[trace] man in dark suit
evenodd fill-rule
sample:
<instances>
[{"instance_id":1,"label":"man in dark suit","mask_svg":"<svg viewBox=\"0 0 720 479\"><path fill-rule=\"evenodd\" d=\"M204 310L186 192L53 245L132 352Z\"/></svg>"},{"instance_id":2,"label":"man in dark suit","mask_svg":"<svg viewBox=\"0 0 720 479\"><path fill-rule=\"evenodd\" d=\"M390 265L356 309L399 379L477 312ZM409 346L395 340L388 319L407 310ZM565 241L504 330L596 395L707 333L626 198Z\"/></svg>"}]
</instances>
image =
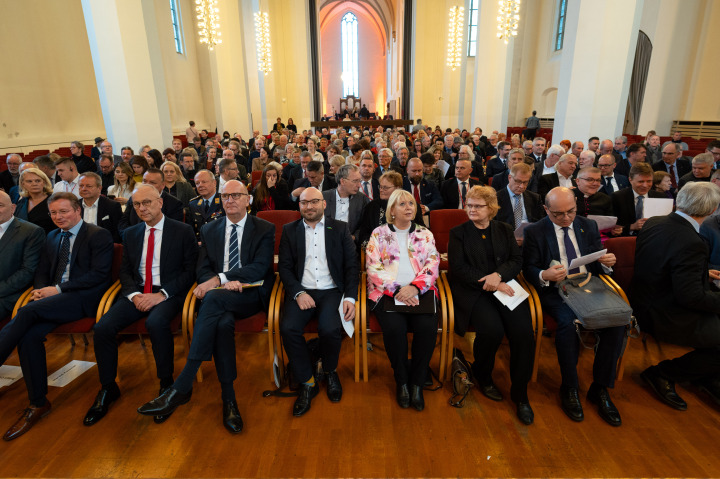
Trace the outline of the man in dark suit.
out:
<instances>
[{"instance_id":1,"label":"man in dark suit","mask_svg":"<svg viewBox=\"0 0 720 479\"><path fill-rule=\"evenodd\" d=\"M162 207L162 212L164 216L182 222L184 217L183 204L177 199L163 190L165 186L164 181L164 175L162 171L156 168L149 168L143 176L143 184L148 184L156 188L161 195L163 200ZM124 234L124 230L141 222L133 206L132 197L127 202L125 211L120 221L118 228L121 235Z\"/></svg>"},{"instance_id":2,"label":"man in dark suit","mask_svg":"<svg viewBox=\"0 0 720 479\"><path fill-rule=\"evenodd\" d=\"M590 215L613 216L612 202L609 196L599 191L601 183L601 173L598 168L590 167L582 169L578 175L577 182L577 188L573 190L576 196L577 204L577 215L585 217Z\"/></svg>"},{"instance_id":3,"label":"man in dark suit","mask_svg":"<svg viewBox=\"0 0 720 479\"><path fill-rule=\"evenodd\" d=\"M376 166L372 158L367 157L362 159L361 159L359 167L361 176L361 186L359 191L365 195L371 201L376 198L379 198L379 185L378 180L374 175Z\"/></svg>"},{"instance_id":4,"label":"man in dark suit","mask_svg":"<svg viewBox=\"0 0 720 479\"><path fill-rule=\"evenodd\" d=\"M544 175L540 179L538 192L543 200L550 190L556 187L561 186L569 188L573 188L578 186L573 178L573 174L577 166L577 158L571 154L563 154L555 165L556 172Z\"/></svg>"},{"instance_id":5,"label":"man in dark suit","mask_svg":"<svg viewBox=\"0 0 720 479\"><path fill-rule=\"evenodd\" d=\"M612 232L613 236L626 236L637 235L642 228L647 219L644 215L643 205L646 198L666 198L662 194L652 190L653 171L649 164L642 162L632 167L630 171L630 177L629 179L631 187L615 192L611 197L614 215L617 217L617 225Z\"/></svg>"},{"instance_id":6,"label":"man in dark suit","mask_svg":"<svg viewBox=\"0 0 720 479\"><path fill-rule=\"evenodd\" d=\"M518 148L511 150L507 157L506 164L508 168L492 176L491 186L497 191L504 189L508 185L509 179L509 173L513 166L524 161L525 157L523 150ZM531 182L535 179L532 176Z\"/></svg>"},{"instance_id":7,"label":"man in dark suit","mask_svg":"<svg viewBox=\"0 0 720 479\"><path fill-rule=\"evenodd\" d=\"M491 177L508 169L507 162L508 156L512 148L509 142L502 141L497 144L497 155L489 159L487 163L485 172L487 177Z\"/></svg>"},{"instance_id":8,"label":"man in dark suit","mask_svg":"<svg viewBox=\"0 0 720 479\"><path fill-rule=\"evenodd\" d=\"M0 188L9 194L10 191L13 187L18 185L20 173L19 169L23 159L18 154L8 154L6 160L7 170L0 173Z\"/></svg>"},{"instance_id":9,"label":"man in dark suit","mask_svg":"<svg viewBox=\"0 0 720 479\"><path fill-rule=\"evenodd\" d=\"M194 183L199 196L191 199L189 205L190 220L196 235L197 240L200 241L200 233L202 226L214 220L224 216L224 210L221 201L220 195L216 190L216 182L213 174L208 170L203 169L197 172L194 179Z\"/></svg>"},{"instance_id":10,"label":"man in dark suit","mask_svg":"<svg viewBox=\"0 0 720 479\"><path fill-rule=\"evenodd\" d=\"M106 196L109 187L114 185L114 173L115 167L113 163L112 157L108 156L101 156L98 160L98 174L101 179L102 187L101 194Z\"/></svg>"},{"instance_id":11,"label":"man in dark suit","mask_svg":"<svg viewBox=\"0 0 720 479\"><path fill-rule=\"evenodd\" d=\"M15 206L7 193L0 191L0 255L3 259L0 263L0 321L8 318L23 291L30 286L40 259L40 253L46 237L43 229L29 222L14 217Z\"/></svg>"},{"instance_id":12,"label":"man in dark suit","mask_svg":"<svg viewBox=\"0 0 720 479\"><path fill-rule=\"evenodd\" d=\"M86 426L94 425L106 415L109 407L120 395L120 390L116 382L118 359L118 345L116 336L122 329L143 318L151 340L157 375L160 380L160 394L173 384L174 343L170 323L182 310L185 297L194 280L198 252L195 237L190 226L163 216L161 209L163 201L158 191L150 185L139 185L132 196L142 222L125 230L123 246L123 259L120 271L121 296L94 327L94 347L101 388L83 421ZM163 422L169 416L156 416L155 423Z\"/></svg>"},{"instance_id":13,"label":"man in dark suit","mask_svg":"<svg viewBox=\"0 0 720 479\"><path fill-rule=\"evenodd\" d=\"M545 150L546 142L545 138L539 137L535 137L532 142L532 152L531 156L536 163L542 163L547 157Z\"/></svg>"},{"instance_id":14,"label":"man in dark suit","mask_svg":"<svg viewBox=\"0 0 720 479\"><path fill-rule=\"evenodd\" d=\"M662 161L656 163L651 166L654 171L664 171L670 174L673 194L677 192L680 180L683 176L691 172L692 167L690 161L681 158L682 152L682 148L680 144L671 142L662 148Z\"/></svg>"},{"instance_id":15,"label":"man in dark suit","mask_svg":"<svg viewBox=\"0 0 720 479\"><path fill-rule=\"evenodd\" d=\"M345 223L324 217L325 203L321 194L317 189L307 188L302 194L299 201L301 219L284 226L281 239L278 268L280 277L285 287L285 311L280 328L286 351L295 376L300 382L299 395L293 406L293 416L301 416L310 409L312 398L318 394L320 378L315 378L303 333L305 327L314 315L319 319L318 331L323 369L326 373L328 398L333 402L341 401L342 387L336 370L344 331L341 322L354 319L358 285L358 265L355 246ZM343 312L343 318L339 318L339 306Z\"/></svg>"},{"instance_id":16,"label":"man in dark suit","mask_svg":"<svg viewBox=\"0 0 720 479\"><path fill-rule=\"evenodd\" d=\"M583 421L584 415L579 396L579 385L577 371L579 343L574 324L576 315L562 300L556 287L557 282L563 280L568 275L568 266L574 258L586 255L602 249L601 239L595 222L576 216L577 207L572 190L560 187L552 190L547 194L545 210L548 216L525 229L523 249L523 270L525 278L532 283L539 293L543 310L549 313L557 322L555 342L562 379L560 394L563 411L574 421ZM598 330L599 340L593 367L593 381L587 393L587 400L597 405L600 416L612 426L621 426L620 414L612 402L607 388L613 387L617 362L625 330L622 326ZM570 270L569 274L586 271L596 275L604 273L602 268L611 268L617 260L613 254L604 254L598 261L582 267L578 271Z\"/></svg>"},{"instance_id":17,"label":"man in dark suit","mask_svg":"<svg viewBox=\"0 0 720 479\"><path fill-rule=\"evenodd\" d=\"M458 160L466 160L470 161L472 168L470 173L470 177L475 178L483 185L487 183L487 177L484 171L481 161L476 161L472 149L468 144L459 146L456 158L455 163L448 163L450 166L445 175L445 179L450 179L454 177L455 170L454 166Z\"/></svg>"},{"instance_id":18,"label":"man in dark suit","mask_svg":"<svg viewBox=\"0 0 720 479\"><path fill-rule=\"evenodd\" d=\"M611 154L615 157L617 164L615 169L616 173L629 177L629 172L633 165L643 162L642 163L646 162L647 150L644 144L636 143L631 145L627 149L627 158L624 159L613 150L610 154Z\"/></svg>"},{"instance_id":19,"label":"man in dark suit","mask_svg":"<svg viewBox=\"0 0 720 479\"><path fill-rule=\"evenodd\" d=\"M692 182L702 182L709 181L712 173L712 169L714 165L714 156L710 153L706 152L693 157L691 165L691 171L680 178L678 188L682 189L685 184Z\"/></svg>"},{"instance_id":20,"label":"man in dark suit","mask_svg":"<svg viewBox=\"0 0 720 479\"><path fill-rule=\"evenodd\" d=\"M405 171L398 166L392 164L393 152L390 148L383 148L378 151L378 165L374 174L375 178L379 178L382 174L388 171L396 171L402 175L405 175Z\"/></svg>"},{"instance_id":21,"label":"man in dark suit","mask_svg":"<svg viewBox=\"0 0 720 479\"><path fill-rule=\"evenodd\" d=\"M48 385L44 342L45 336L58 326L84 317L95 316L100 299L110 285L113 254L113 241L110 233L102 228L83 222L79 200L71 193L54 193L48 200L49 213L58 228L47 236L40 258L40 263L35 274L31 303L20 309L14 319L0 331L0 365L5 362L16 346L28 392L30 404L21 417L5 434L3 439L8 441L16 438L28 431L35 423L50 412L51 406L46 398Z\"/></svg>"},{"instance_id":22,"label":"man in dark suit","mask_svg":"<svg viewBox=\"0 0 720 479\"><path fill-rule=\"evenodd\" d=\"M544 215L544 210L539 195L528 190L527 188L532 176L532 168L523 162L513 165L510 171L509 180L509 184L497 193L498 203L500 208L495 219L510 224L515 230L524 222L534 223L540 220ZM522 244L522 239L517 241Z\"/></svg>"},{"instance_id":23,"label":"man in dark suit","mask_svg":"<svg viewBox=\"0 0 720 479\"><path fill-rule=\"evenodd\" d=\"M249 199L246 187L238 180L231 180L224 185L221 196L226 214L225 218L205 224L201 230L201 248L197 268L198 285L193 293L202 303L195 324L193 337L186 364L173 386L163 391L159 397L140 407L137 412L144 415L167 415L190 400L194 378L203 361L214 359L223 402L223 424L232 433L242 432L243 424L237 405L233 384L237 376L234 335L236 318L246 318L267 309L274 282L273 261L275 227L271 223L247 214ZM261 286L252 287L248 285L262 280Z\"/></svg>"},{"instance_id":24,"label":"man in dark suit","mask_svg":"<svg viewBox=\"0 0 720 479\"><path fill-rule=\"evenodd\" d=\"M720 279L720 272L708 269L708 248L698 231L704 219L713 213L720 202L720 190L716 185L705 183L692 183L680 190L677 199L677 211L665 217L650 218L638 236L635 253L635 266L630 295L634 312L643 330L653 334L657 340L695 349L677 358L664 360L642 372L641 376L663 402L678 410L687 410L687 403L676 393L675 382L690 382L709 394L716 404L720 404L720 293L712 289L710 281Z\"/></svg>"},{"instance_id":25,"label":"man in dark suit","mask_svg":"<svg viewBox=\"0 0 720 479\"><path fill-rule=\"evenodd\" d=\"M411 158L407 164L407 177L404 178L403 189L411 193L422 212L423 216L427 214L432 210L443 208L443 200L440 192L433 182L426 180L423 176L423 163L420 158ZM425 153L423 156L427 155L431 156L433 155Z\"/></svg>"},{"instance_id":26,"label":"man in dark suit","mask_svg":"<svg viewBox=\"0 0 720 479\"><path fill-rule=\"evenodd\" d=\"M324 173L324 167L322 162L318 161L310 161L307 166L306 171L306 178L301 178L296 181L291 192L291 199L294 201L298 201L298 199L304 190L311 187L318 189L320 191L325 191L333 189L337 187L336 181Z\"/></svg>"},{"instance_id":27,"label":"man in dark suit","mask_svg":"<svg viewBox=\"0 0 720 479\"><path fill-rule=\"evenodd\" d=\"M598 160L598 169L600 169L602 178L602 186L599 191L604 193L609 196L615 192L630 186L628 178L615 172L616 162L614 155L602 155Z\"/></svg>"},{"instance_id":28,"label":"man in dark suit","mask_svg":"<svg viewBox=\"0 0 720 479\"><path fill-rule=\"evenodd\" d=\"M282 175L284 179L288 182L289 187L292 187L298 179L306 178L306 169L309 162L312 161L312 157L309 152L305 151L293 152L293 162L297 161L296 166L284 168Z\"/></svg>"},{"instance_id":29,"label":"man in dark suit","mask_svg":"<svg viewBox=\"0 0 720 479\"><path fill-rule=\"evenodd\" d=\"M120 204L101 195L102 184L100 176L93 172L85 172L80 178L78 183L79 193L82 199L81 204L83 215L83 219L86 223L96 225L107 229L111 234L115 243L122 243L118 229L118 225L123 214Z\"/></svg>"},{"instance_id":30,"label":"man in dark suit","mask_svg":"<svg viewBox=\"0 0 720 479\"><path fill-rule=\"evenodd\" d=\"M441 192L444 208L451 209L464 209L467 191L473 186L480 184L477 180L470 178L470 174L472 170L471 160L459 159L455 162L455 179L447 180L442 184Z\"/></svg>"},{"instance_id":31,"label":"man in dark suit","mask_svg":"<svg viewBox=\"0 0 720 479\"><path fill-rule=\"evenodd\" d=\"M353 239L356 243L359 236L359 225L364 207L369 203L369 199L364 195L359 193L359 189L361 182L360 172L357 166L351 164L347 164L340 167L336 175L336 179L338 184L337 188L324 191L322 194L326 204L325 215L330 218L342 221L346 223Z\"/></svg>"}]
</instances>

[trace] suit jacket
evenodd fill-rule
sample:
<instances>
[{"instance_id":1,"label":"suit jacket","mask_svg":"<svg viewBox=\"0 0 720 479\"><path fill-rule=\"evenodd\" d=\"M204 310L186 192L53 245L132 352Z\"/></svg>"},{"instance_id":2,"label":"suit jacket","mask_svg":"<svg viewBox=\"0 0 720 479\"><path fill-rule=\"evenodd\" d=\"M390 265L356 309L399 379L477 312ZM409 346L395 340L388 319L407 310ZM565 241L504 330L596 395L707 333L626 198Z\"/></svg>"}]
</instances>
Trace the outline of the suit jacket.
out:
<instances>
[{"instance_id":1,"label":"suit jacket","mask_svg":"<svg viewBox=\"0 0 720 479\"><path fill-rule=\"evenodd\" d=\"M443 200L439 190L433 182L422 178L420 184L420 199L422 204L426 206L429 210L442 209L443 207ZM403 183L403 189L411 193L412 193L411 181L405 176Z\"/></svg>"},{"instance_id":2,"label":"suit jacket","mask_svg":"<svg viewBox=\"0 0 720 479\"><path fill-rule=\"evenodd\" d=\"M515 230L514 205L514 201L511 197L507 187L497 192L498 203L500 207L495 219L501 222L511 225ZM538 221L545 216L544 210L539 195L530 191L526 190L522 196L526 214L529 222L533 223Z\"/></svg>"},{"instance_id":3,"label":"suit jacket","mask_svg":"<svg viewBox=\"0 0 720 479\"><path fill-rule=\"evenodd\" d=\"M608 191L608 190L605 184L605 177L602 177L603 184L599 191L600 192L604 193L609 196L616 191L623 189L630 187L630 185L628 177L620 174L614 173L613 177L614 177L616 184L617 182L618 189L616 190L614 189L612 193Z\"/></svg>"},{"instance_id":4,"label":"suit jacket","mask_svg":"<svg viewBox=\"0 0 720 479\"><path fill-rule=\"evenodd\" d=\"M498 156L493 156L487 161L485 173L487 177L491 177L506 170L507 170L507 166Z\"/></svg>"},{"instance_id":5,"label":"suit jacket","mask_svg":"<svg viewBox=\"0 0 720 479\"><path fill-rule=\"evenodd\" d=\"M613 206L610 197L604 193L598 191L598 192L586 198L582 192L578 189L572 191L574 191L576 198L577 210L577 214L584 217L591 215L613 216Z\"/></svg>"},{"instance_id":6,"label":"suit jacket","mask_svg":"<svg viewBox=\"0 0 720 479\"><path fill-rule=\"evenodd\" d=\"M477 178L479 182L483 185L487 184L487 176L484 171L484 169L481 162L473 160L471 162L472 166L472 170L470 176L472 178ZM455 177L455 168L454 163L448 162L449 166L444 178L446 181Z\"/></svg>"},{"instance_id":7,"label":"suit jacket","mask_svg":"<svg viewBox=\"0 0 720 479\"><path fill-rule=\"evenodd\" d=\"M327 175L325 175L321 187L321 191L327 191L333 189L337 187L337 185L334 179ZM295 183L291 191L301 187L306 188L311 187L309 179L305 178L299 178Z\"/></svg>"},{"instance_id":8,"label":"suit jacket","mask_svg":"<svg viewBox=\"0 0 720 479\"><path fill-rule=\"evenodd\" d=\"M678 180L687 174L691 172L692 169L691 162L687 160L682 158L678 158L675 163L675 168L678 176ZM667 164L663 161L658 162L653 164L651 168L655 171L662 171L669 172L667 168Z\"/></svg>"},{"instance_id":9,"label":"suit jacket","mask_svg":"<svg viewBox=\"0 0 720 479\"><path fill-rule=\"evenodd\" d=\"M617 223L618 226L623 226L623 236L628 236L631 234L630 225L636 222L634 193L632 188L626 188L617 192L613 193L611 197L614 215L618 218ZM645 196L649 198L665 198L665 196L657 192L651 190Z\"/></svg>"},{"instance_id":10,"label":"suit jacket","mask_svg":"<svg viewBox=\"0 0 720 479\"><path fill-rule=\"evenodd\" d=\"M377 178L373 177L370 182L369 187L373 188L372 189L371 194L372 192L372 198L368 198L371 202L374 198L375 199L379 198L379 183ZM360 193L364 194L363 185L361 181L360 192Z\"/></svg>"},{"instance_id":11,"label":"suit jacket","mask_svg":"<svg viewBox=\"0 0 720 479\"><path fill-rule=\"evenodd\" d=\"M4 319L5 315L10 313L23 291L31 286L36 269L39 263L41 251L45 241L45 233L42 228L22 219L15 218L9 226L7 230L0 239L0 255L3 259L0 263L0 320Z\"/></svg>"},{"instance_id":12,"label":"suit jacket","mask_svg":"<svg viewBox=\"0 0 720 479\"><path fill-rule=\"evenodd\" d=\"M690 172L682 176L678 184L678 190L679 190L686 184L690 182L706 181L710 181L710 176L702 178L698 178L693 175L692 171L690 171Z\"/></svg>"},{"instance_id":13,"label":"suit jacket","mask_svg":"<svg viewBox=\"0 0 720 479\"><path fill-rule=\"evenodd\" d=\"M441 193L444 208L449 209L457 209L460 202L460 193L458 187L458 183L454 177L452 180L447 180L442 184ZM476 180L469 178L468 181L468 192L473 186L481 184Z\"/></svg>"},{"instance_id":14,"label":"suit jacket","mask_svg":"<svg viewBox=\"0 0 720 479\"><path fill-rule=\"evenodd\" d=\"M629 173L631 166L628 159L619 158L614 154L616 161L616 166L614 170L616 174L619 174L624 176L629 177Z\"/></svg>"},{"instance_id":15,"label":"suit jacket","mask_svg":"<svg viewBox=\"0 0 720 479\"><path fill-rule=\"evenodd\" d=\"M181 222L166 218L164 224L160 249L160 279L161 287L170 297L186 295L194 281L198 255L198 248L194 233L191 227ZM146 224L142 222L129 228L125 231L123 245L123 258L119 276L122 287L121 293L125 296L134 293L143 293L144 284L140 271L140 264L142 259L147 253L143 248Z\"/></svg>"},{"instance_id":16,"label":"suit jacket","mask_svg":"<svg viewBox=\"0 0 720 479\"><path fill-rule=\"evenodd\" d=\"M0 186L5 192L9 194L11 188L16 185L11 174L9 170L4 171L0 172Z\"/></svg>"},{"instance_id":17,"label":"suit jacket","mask_svg":"<svg viewBox=\"0 0 720 479\"><path fill-rule=\"evenodd\" d=\"M114 243L122 243L118 228L121 219L123 214L120 203L109 199L103 196L98 197L97 221L97 225L108 230L112 235ZM81 206L84 215L84 201L80 200Z\"/></svg>"},{"instance_id":18,"label":"suit jacket","mask_svg":"<svg viewBox=\"0 0 720 479\"><path fill-rule=\"evenodd\" d=\"M705 219L700 228L700 234L707 242L709 250L709 268L714 269L720 269L720 215L714 215Z\"/></svg>"},{"instance_id":19,"label":"suit jacket","mask_svg":"<svg viewBox=\"0 0 720 479\"><path fill-rule=\"evenodd\" d=\"M183 204L176 198L164 191L161 194L163 201L163 203L161 211L165 217L182 222L184 217ZM131 197L126 204L126 208L118 226L119 231L121 235L124 235L124 230L141 222L133 206L132 199Z\"/></svg>"},{"instance_id":20,"label":"suit jacket","mask_svg":"<svg viewBox=\"0 0 720 479\"><path fill-rule=\"evenodd\" d=\"M506 188L509 183L509 170L506 170L496 174L492 178L492 182L491 186L498 192ZM538 178L533 174L530 178L530 182L526 189L532 192L537 193L538 187Z\"/></svg>"},{"instance_id":21,"label":"suit jacket","mask_svg":"<svg viewBox=\"0 0 720 479\"><path fill-rule=\"evenodd\" d=\"M200 241L200 231L203 225L219 218L223 218L225 214L221 199L219 193L216 193L210 200L209 208L207 213L205 212L204 203L202 196L198 196L190 200L189 207L189 219L196 235L196 239Z\"/></svg>"},{"instance_id":22,"label":"suit jacket","mask_svg":"<svg viewBox=\"0 0 720 479\"><path fill-rule=\"evenodd\" d=\"M269 222L248 214L240 242L240 261L241 267L224 271L225 234L226 218L208 223L201 228L201 244L197 270L197 280L200 284L223 272L229 281L240 281L244 283L249 283L263 280L263 285L257 288L260 300L265 310L268 306L274 282L274 271L273 266L274 258L275 226Z\"/></svg>"},{"instance_id":23,"label":"suit jacket","mask_svg":"<svg viewBox=\"0 0 720 479\"><path fill-rule=\"evenodd\" d=\"M540 178L538 189L538 192L543 200L549 191L554 188L560 186L559 177L557 172L552 174L542 175ZM575 179L571 179L573 187L577 187Z\"/></svg>"},{"instance_id":24,"label":"suit jacket","mask_svg":"<svg viewBox=\"0 0 720 479\"><path fill-rule=\"evenodd\" d=\"M523 253L523 271L525 279L533 285L541 296L548 294L558 295L554 282L550 282L548 288L541 282L539 276L541 271L548 268L552 260L560 261L561 257L554 225L549 218L545 218L529 226L524 230ZM596 222L587 219L577 215L572 224L579 250L579 257L598 251L602 249L601 239ZM604 273L601 266L597 261L586 265L587 271L596 276Z\"/></svg>"},{"instance_id":25,"label":"suit jacket","mask_svg":"<svg viewBox=\"0 0 720 479\"><path fill-rule=\"evenodd\" d=\"M325 218L325 245L328 267L332 278L339 291L343 292L345 298L357 299L359 278L358 262L355 247L346 224L337 220ZM301 284L305 265L306 248L305 241L304 221L302 218L291 223L284 225L281 240L279 251L278 271L286 291L285 296L287 300L292 300L297 294L305 289Z\"/></svg>"},{"instance_id":26,"label":"suit jacket","mask_svg":"<svg viewBox=\"0 0 720 479\"><path fill-rule=\"evenodd\" d=\"M697 348L719 347L720 343L720 321L717 316L720 309L720 293L711 290L708 275L708 246L687 220L675 213L664 217L654 217L648 220L638 236L635 253L635 266L630 295L633 310L643 330L653 334L657 339L675 344Z\"/></svg>"},{"instance_id":27,"label":"suit jacket","mask_svg":"<svg viewBox=\"0 0 720 479\"><path fill-rule=\"evenodd\" d=\"M448 247L448 277L453 295L455 310L455 332L463 336L467 330L472 311L479 299L484 295L494 294L483 290L483 285L477 280L496 271L502 278L503 283L514 279L522 270L522 253L514 237L514 228L503 222L492 220L489 225L490 237L495 258L496 268L492 269L488 266L487 255L482 240L476 242L477 229L471 220L451 229Z\"/></svg>"},{"instance_id":28,"label":"suit jacket","mask_svg":"<svg viewBox=\"0 0 720 479\"><path fill-rule=\"evenodd\" d=\"M359 228L360 222L364 208L369 203L369 199L362 193L358 193L350 198L349 207L348 219L347 223L350 234L354 237L357 243L359 236ZM323 191L323 196L326 202L326 205L324 213L326 217L335 219L336 207L336 194L337 188L333 188L335 189Z\"/></svg>"},{"instance_id":29,"label":"suit jacket","mask_svg":"<svg viewBox=\"0 0 720 479\"><path fill-rule=\"evenodd\" d=\"M70 268L69 280L58 285L63 293L76 293L83 304L83 311L86 316L95 316L100 299L110 285L113 257L113 242L111 233L103 228L83 222L75 239L69 260ZM56 229L48 234L42 252L40 261L34 279L34 287L37 289L53 285L58 262L58 256L61 240L61 229Z\"/></svg>"}]
</instances>

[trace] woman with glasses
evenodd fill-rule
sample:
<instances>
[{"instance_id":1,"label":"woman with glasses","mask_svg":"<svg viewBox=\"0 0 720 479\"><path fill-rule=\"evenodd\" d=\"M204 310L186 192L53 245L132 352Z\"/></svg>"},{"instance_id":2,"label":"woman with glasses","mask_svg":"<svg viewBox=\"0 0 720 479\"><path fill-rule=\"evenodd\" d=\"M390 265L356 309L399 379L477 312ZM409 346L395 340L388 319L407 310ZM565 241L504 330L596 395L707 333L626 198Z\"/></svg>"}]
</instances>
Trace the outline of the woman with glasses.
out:
<instances>
[{"instance_id":1,"label":"woman with glasses","mask_svg":"<svg viewBox=\"0 0 720 479\"><path fill-rule=\"evenodd\" d=\"M531 377L534 347L534 335L528 301L524 301L513 310L503 305L495 295L498 291L512 297L515 293L509 284L522 270L522 253L515 240L513 228L505 223L493 220L499 209L495 189L484 186L474 186L467 193L465 209L468 216L468 221L450 230L448 252L448 274L455 310L455 333L463 337L471 325L476 332L473 348L474 361L472 368L475 380L484 395L493 401L503 401L503 396L492 380L496 354L503 337L507 336L510 346L511 400L515 403L517 416L522 423L529 425L533 423L534 415L527 396L527 385Z\"/></svg>"},{"instance_id":2,"label":"woman with glasses","mask_svg":"<svg viewBox=\"0 0 720 479\"><path fill-rule=\"evenodd\" d=\"M49 197L53 192L53 189L49 179L42 171L36 168L28 168L21 173L19 179L19 194L20 198L17 204L15 211L14 216L30 222L44 229L46 234L57 228L49 215L49 211L47 201Z\"/></svg>"}]
</instances>

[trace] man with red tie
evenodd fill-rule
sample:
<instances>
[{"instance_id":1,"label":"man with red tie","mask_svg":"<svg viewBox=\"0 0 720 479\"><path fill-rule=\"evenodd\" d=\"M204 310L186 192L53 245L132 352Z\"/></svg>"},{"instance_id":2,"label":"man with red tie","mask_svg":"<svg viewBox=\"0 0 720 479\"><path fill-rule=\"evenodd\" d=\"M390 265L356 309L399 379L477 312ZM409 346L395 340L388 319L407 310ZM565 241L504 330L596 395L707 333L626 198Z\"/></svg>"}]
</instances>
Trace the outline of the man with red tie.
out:
<instances>
[{"instance_id":1,"label":"man with red tie","mask_svg":"<svg viewBox=\"0 0 720 479\"><path fill-rule=\"evenodd\" d=\"M403 189L412 193L417 204L423 215L428 214L431 210L443 208L443 201L439 191L433 182L425 179L423 173L423 163L420 158L411 158L407 163L406 168L407 176L404 182Z\"/></svg>"},{"instance_id":2,"label":"man with red tie","mask_svg":"<svg viewBox=\"0 0 720 479\"><path fill-rule=\"evenodd\" d=\"M471 178L470 175L472 171L472 164L470 160L462 159L458 159L455 164L455 178L444 182L442 186L441 193L443 199L444 207L448 209L464 209L467 191L474 186L480 183L476 180Z\"/></svg>"},{"instance_id":3,"label":"man with red tie","mask_svg":"<svg viewBox=\"0 0 720 479\"><path fill-rule=\"evenodd\" d=\"M115 381L118 367L118 346L116 336L122 329L143 318L151 340L161 393L173 384L174 343L170 323L182 309L185 297L195 278L195 269L198 256L198 248L194 232L191 226L164 216L162 212L163 199L157 189L149 185L140 185L132 195L132 205L142 222L125 230L123 248L123 259L120 272L121 296L94 327L94 346L101 388L94 403L83 420L86 426L94 425L106 415L109 407L121 394ZM160 423L167 419L169 414L155 417L155 422Z\"/></svg>"}]
</instances>

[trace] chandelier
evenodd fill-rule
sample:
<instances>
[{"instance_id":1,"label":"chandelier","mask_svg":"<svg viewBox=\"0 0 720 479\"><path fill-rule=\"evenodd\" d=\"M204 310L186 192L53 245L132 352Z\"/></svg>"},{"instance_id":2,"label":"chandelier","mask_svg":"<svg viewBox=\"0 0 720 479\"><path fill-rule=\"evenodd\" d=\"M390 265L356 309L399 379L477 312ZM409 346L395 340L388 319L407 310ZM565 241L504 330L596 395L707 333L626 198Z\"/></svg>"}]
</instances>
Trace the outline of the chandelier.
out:
<instances>
[{"instance_id":1,"label":"chandelier","mask_svg":"<svg viewBox=\"0 0 720 479\"><path fill-rule=\"evenodd\" d=\"M447 59L447 66L451 68L452 71L460 67L460 62L462 54L462 42L464 22L464 7L452 6L449 10L448 54Z\"/></svg>"},{"instance_id":2,"label":"chandelier","mask_svg":"<svg viewBox=\"0 0 720 479\"><path fill-rule=\"evenodd\" d=\"M200 43L204 43L208 45L209 50L213 50L215 46L222 43L219 21L219 10L217 7L217 0L195 0L198 23L198 27L200 38Z\"/></svg>"},{"instance_id":3,"label":"chandelier","mask_svg":"<svg viewBox=\"0 0 720 479\"><path fill-rule=\"evenodd\" d=\"M517 35L518 23L520 19L519 13L520 7L520 0L500 0L497 20L498 22L498 29L497 38L504 40L504 44L508 44L510 38Z\"/></svg>"},{"instance_id":4,"label":"chandelier","mask_svg":"<svg viewBox=\"0 0 720 479\"><path fill-rule=\"evenodd\" d=\"M255 27L257 50L258 69L266 75L272 70L270 34L269 21L267 12L257 12L254 14L255 22Z\"/></svg>"}]
</instances>

